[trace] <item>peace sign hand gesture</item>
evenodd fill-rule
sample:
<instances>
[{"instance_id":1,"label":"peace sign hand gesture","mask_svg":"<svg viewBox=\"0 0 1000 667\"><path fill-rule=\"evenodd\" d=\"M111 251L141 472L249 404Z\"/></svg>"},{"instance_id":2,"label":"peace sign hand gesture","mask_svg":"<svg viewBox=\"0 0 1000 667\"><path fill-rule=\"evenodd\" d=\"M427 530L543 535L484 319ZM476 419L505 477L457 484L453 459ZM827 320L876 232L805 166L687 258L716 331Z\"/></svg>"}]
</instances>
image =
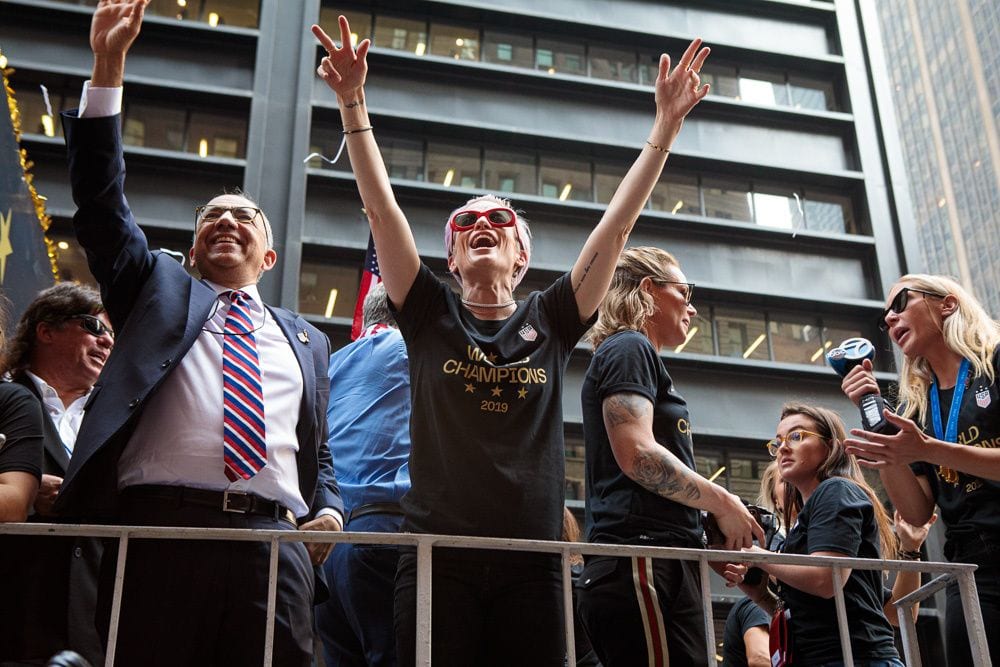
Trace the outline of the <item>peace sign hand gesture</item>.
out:
<instances>
[{"instance_id":1,"label":"peace sign hand gesture","mask_svg":"<svg viewBox=\"0 0 1000 667\"><path fill-rule=\"evenodd\" d=\"M337 95L342 100L355 101L364 85L367 74L366 56L371 44L369 39L362 40L355 49L351 43L351 34L348 20L343 15L338 18L341 35L341 44L339 48L331 37L318 25L311 26L313 33L327 52L327 56L322 59L317 73Z\"/></svg>"}]
</instances>

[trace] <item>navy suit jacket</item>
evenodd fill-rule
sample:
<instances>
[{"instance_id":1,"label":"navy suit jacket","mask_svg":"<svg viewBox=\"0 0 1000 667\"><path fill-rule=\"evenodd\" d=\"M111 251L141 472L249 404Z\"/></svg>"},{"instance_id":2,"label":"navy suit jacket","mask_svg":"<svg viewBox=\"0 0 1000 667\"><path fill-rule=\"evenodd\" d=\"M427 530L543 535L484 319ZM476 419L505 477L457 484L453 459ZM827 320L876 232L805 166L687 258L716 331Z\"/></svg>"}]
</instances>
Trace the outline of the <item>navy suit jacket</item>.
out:
<instances>
[{"instance_id":1,"label":"navy suit jacket","mask_svg":"<svg viewBox=\"0 0 1000 667\"><path fill-rule=\"evenodd\" d=\"M64 446L57 427L50 416L35 382L23 372L19 372L13 377L13 381L25 387L35 395L42 406L43 418L43 438L44 455L42 473L64 477L69 464L70 456Z\"/></svg>"},{"instance_id":2,"label":"navy suit jacket","mask_svg":"<svg viewBox=\"0 0 1000 667\"><path fill-rule=\"evenodd\" d=\"M100 284L103 302L117 335L116 344L87 402L86 411L55 510L66 517L113 521L117 508L117 462L146 404L156 396L157 390L193 345L217 300L213 288L189 276L180 263L170 256L150 251L145 236L134 220L124 194L125 167L122 150L121 116L79 119L74 110L63 114L73 196L78 209L72 221L78 241L86 251L90 270ZM327 337L292 311L267 306L293 350L302 372L304 387L297 428L298 444L297 462L299 489L310 510L307 520L324 506L344 511L326 441L326 415L329 387L326 373L330 348ZM163 446L170 446L170 433L163 433Z\"/></svg>"}]
</instances>

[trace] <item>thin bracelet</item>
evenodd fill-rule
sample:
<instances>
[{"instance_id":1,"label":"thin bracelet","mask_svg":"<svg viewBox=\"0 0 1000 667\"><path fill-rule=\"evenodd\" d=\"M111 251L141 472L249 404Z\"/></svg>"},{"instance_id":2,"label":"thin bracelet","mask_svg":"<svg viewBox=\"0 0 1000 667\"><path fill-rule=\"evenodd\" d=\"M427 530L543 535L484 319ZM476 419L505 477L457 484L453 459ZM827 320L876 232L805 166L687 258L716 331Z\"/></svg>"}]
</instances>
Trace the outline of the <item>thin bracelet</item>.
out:
<instances>
[{"instance_id":1,"label":"thin bracelet","mask_svg":"<svg viewBox=\"0 0 1000 667\"><path fill-rule=\"evenodd\" d=\"M655 149L665 154L669 154L671 149L665 148L650 141L646 139L646 144Z\"/></svg>"},{"instance_id":2,"label":"thin bracelet","mask_svg":"<svg viewBox=\"0 0 1000 667\"><path fill-rule=\"evenodd\" d=\"M373 126L369 124L369 126L353 129L348 130L348 129L343 130L343 134L346 135L368 131L373 130Z\"/></svg>"}]
</instances>

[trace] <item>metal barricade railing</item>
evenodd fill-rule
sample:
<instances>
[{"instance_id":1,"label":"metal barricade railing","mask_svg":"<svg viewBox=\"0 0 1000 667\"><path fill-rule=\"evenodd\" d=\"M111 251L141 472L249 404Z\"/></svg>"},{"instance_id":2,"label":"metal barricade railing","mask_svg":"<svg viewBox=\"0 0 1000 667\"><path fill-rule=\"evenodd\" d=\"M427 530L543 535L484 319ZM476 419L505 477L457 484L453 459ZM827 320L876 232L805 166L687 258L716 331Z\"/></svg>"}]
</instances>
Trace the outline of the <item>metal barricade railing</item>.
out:
<instances>
[{"instance_id":1,"label":"metal barricade railing","mask_svg":"<svg viewBox=\"0 0 1000 667\"><path fill-rule=\"evenodd\" d=\"M114 663L128 546L131 539L229 540L270 542L270 554L264 667L272 665L278 557L281 542L383 544L414 546L417 552L417 625L416 665L431 665L432 560L434 547L522 551L560 554L562 561L563 588L568 665L575 665L575 651L570 556L574 554L628 557L634 556L699 561L707 652L706 665L715 665L715 636L710 587L710 562L778 563L832 568L839 636L845 665L854 665L843 592L843 568L867 570L918 571L936 575L931 581L896 602L906 664L910 667L921 667L912 607L954 581L958 583L975 667L992 667L974 578L975 564L881 560L858 558L811 556L770 553L754 553L678 548L576 543L402 533L366 533L237 529L10 523L0 525L0 534L101 537L118 539L119 545L105 665L111 667Z\"/></svg>"}]
</instances>

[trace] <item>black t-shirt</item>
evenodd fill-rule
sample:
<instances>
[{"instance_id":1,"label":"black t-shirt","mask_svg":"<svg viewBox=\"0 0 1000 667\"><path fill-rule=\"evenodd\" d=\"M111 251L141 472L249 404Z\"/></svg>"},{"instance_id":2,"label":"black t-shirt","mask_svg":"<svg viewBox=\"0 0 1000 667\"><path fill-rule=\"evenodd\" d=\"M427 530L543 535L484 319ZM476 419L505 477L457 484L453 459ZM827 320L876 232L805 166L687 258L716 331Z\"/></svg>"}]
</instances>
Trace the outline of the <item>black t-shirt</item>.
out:
<instances>
[{"instance_id":1,"label":"black t-shirt","mask_svg":"<svg viewBox=\"0 0 1000 667\"><path fill-rule=\"evenodd\" d=\"M20 385L8 382L0 382L0 431L6 438L6 442L0 448L0 473L19 471L31 474L40 480L42 471L43 449L42 413L40 404L28 389Z\"/></svg>"},{"instance_id":2,"label":"black t-shirt","mask_svg":"<svg viewBox=\"0 0 1000 667\"><path fill-rule=\"evenodd\" d=\"M468 313L457 295L423 265L396 319L408 348L412 395L410 471L412 486L401 502L406 514L405 529L414 532L556 540L561 536L564 495L564 447L562 405L563 375L572 350L591 323L580 323L579 310L566 273L544 291L531 293L508 319L497 322L479 320Z\"/></svg>"},{"instance_id":3,"label":"black t-shirt","mask_svg":"<svg viewBox=\"0 0 1000 667\"><path fill-rule=\"evenodd\" d=\"M809 554L821 551L829 551L860 558L880 558L878 530L871 501L861 488L846 478L832 477L821 482L805 504L786 538L782 551L787 554ZM893 631L883 612L883 588L880 571L853 569L843 590L854 658L858 660L898 658L894 644ZM789 611L794 654L797 663L811 665L842 660L834 599L822 599L780 582L779 593Z\"/></svg>"},{"instance_id":4,"label":"black t-shirt","mask_svg":"<svg viewBox=\"0 0 1000 667\"><path fill-rule=\"evenodd\" d=\"M759 627L767 628L770 623L770 616L748 597L743 597L732 608L728 614L724 630L722 658L722 667L748 667L744 637L745 633L752 628Z\"/></svg>"},{"instance_id":5,"label":"black t-shirt","mask_svg":"<svg viewBox=\"0 0 1000 667\"><path fill-rule=\"evenodd\" d=\"M979 478L964 472L959 472L920 461L911 466L914 472L927 478L945 526L947 541L961 541L973 536L980 536L1000 546L1000 482ZM991 384L985 376L970 377L967 381L958 417L958 442L966 446L1000 448L1000 348L994 352L993 361L996 380ZM946 427L954 389L939 391L942 427ZM932 437L936 437L928 408L928 415L922 430Z\"/></svg>"},{"instance_id":6,"label":"black t-shirt","mask_svg":"<svg viewBox=\"0 0 1000 667\"><path fill-rule=\"evenodd\" d=\"M647 490L624 474L615 459L604 423L602 404L606 397L619 393L635 393L645 397L653 403L653 434L656 442L667 449L690 469L695 470L689 417L685 400L675 391L672 381L656 349L644 334L634 331L626 331L612 335L600 344L590 364L582 389L582 412L586 447L587 533L588 541L603 543L653 543L657 545L701 548L703 533L698 510L667 499Z\"/></svg>"}]
</instances>

